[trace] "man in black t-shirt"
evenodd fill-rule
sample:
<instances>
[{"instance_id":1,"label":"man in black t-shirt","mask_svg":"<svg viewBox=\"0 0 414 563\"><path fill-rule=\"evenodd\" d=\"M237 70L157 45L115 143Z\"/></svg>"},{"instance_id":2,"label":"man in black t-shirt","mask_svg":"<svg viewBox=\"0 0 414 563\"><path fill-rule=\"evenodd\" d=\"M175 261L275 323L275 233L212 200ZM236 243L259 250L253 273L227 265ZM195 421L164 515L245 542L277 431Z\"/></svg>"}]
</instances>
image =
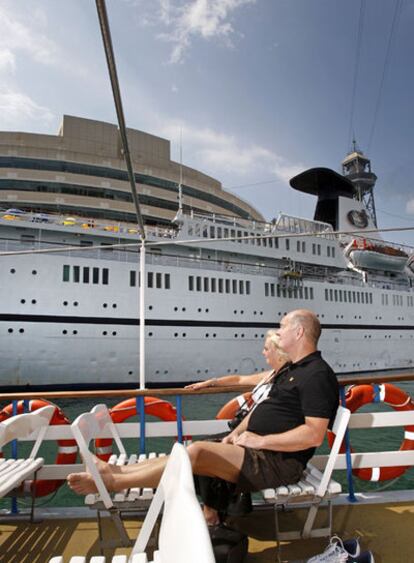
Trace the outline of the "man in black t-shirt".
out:
<instances>
[{"instance_id":1,"label":"man in black t-shirt","mask_svg":"<svg viewBox=\"0 0 414 563\"><path fill-rule=\"evenodd\" d=\"M280 345L293 362L276 377L268 398L257 406L221 443L204 441L192 443L187 449L194 474L220 478L234 484L235 492L245 492L294 483L300 479L307 462L317 446L321 445L328 427L334 419L339 400L338 383L332 370L317 351L317 345L321 330L319 321L314 313L308 310L300 309L289 313L281 320L279 332ZM134 465L114 468L98 460L98 468L109 490L118 491L133 487L156 487L168 459L164 457ZM68 475L69 486L80 495L97 491L94 482L88 472Z\"/></svg>"}]
</instances>

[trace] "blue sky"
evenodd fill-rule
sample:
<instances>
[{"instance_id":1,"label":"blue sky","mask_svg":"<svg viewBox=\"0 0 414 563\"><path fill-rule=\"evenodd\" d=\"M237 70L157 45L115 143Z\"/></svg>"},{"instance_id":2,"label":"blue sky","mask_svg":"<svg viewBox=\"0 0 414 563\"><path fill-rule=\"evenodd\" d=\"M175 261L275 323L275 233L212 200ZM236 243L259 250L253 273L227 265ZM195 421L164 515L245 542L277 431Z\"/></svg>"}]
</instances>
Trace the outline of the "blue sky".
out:
<instances>
[{"instance_id":1,"label":"blue sky","mask_svg":"<svg viewBox=\"0 0 414 563\"><path fill-rule=\"evenodd\" d=\"M106 0L115 51L127 125L171 139L173 159L179 160L179 137L182 129L183 162L220 180L224 186L256 206L269 220L281 210L301 216L312 217L315 198L294 192L288 185L289 177L311 166L325 166L338 170L350 146L350 135L354 130L358 144L369 156L378 178L375 194L379 226L386 227L414 227L414 117L413 104L414 0L357 0ZM0 7L0 129L56 134L64 113L116 123L116 118L94 0L2 0ZM355 93L353 97L361 5L364 18ZM384 234L384 238L414 245L414 233ZM396 14L388 62L384 69L392 22Z\"/></svg>"}]
</instances>

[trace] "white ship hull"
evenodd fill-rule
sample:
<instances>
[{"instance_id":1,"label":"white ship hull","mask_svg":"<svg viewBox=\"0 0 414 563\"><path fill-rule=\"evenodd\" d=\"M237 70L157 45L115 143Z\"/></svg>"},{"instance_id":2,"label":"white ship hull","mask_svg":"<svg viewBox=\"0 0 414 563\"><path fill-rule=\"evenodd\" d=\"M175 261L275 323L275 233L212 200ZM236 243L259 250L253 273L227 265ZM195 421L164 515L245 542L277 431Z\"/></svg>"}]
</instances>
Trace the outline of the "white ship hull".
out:
<instances>
[{"instance_id":1,"label":"white ship hull","mask_svg":"<svg viewBox=\"0 0 414 563\"><path fill-rule=\"evenodd\" d=\"M204 247L200 258L200 246L167 244L159 255L149 249L146 268L154 286L146 289L146 381L150 384L169 384L213 377L228 373L250 373L266 368L260 353L264 335L269 328L275 327L286 312L299 307L306 307L318 312L323 328L320 350L337 373L344 373L413 367L412 347L414 342L414 294L411 281L406 279L395 282L391 289L389 279L376 278L365 284L360 274L348 272L338 244L331 236L315 238L322 246L321 255L326 255L325 246L336 247L335 259L321 264L321 258L312 254L312 239L305 238L309 256L293 237L290 243L290 260L286 259L286 244L282 238L278 249L238 242L215 241ZM86 251L2 256L0 274L1 288L0 386L52 385L139 384L139 288L130 284L132 270L137 274L138 253L90 249ZM296 266L301 257L304 274L298 279L286 279L286 265L294 257ZM177 240L194 236L189 224L183 226ZM85 283L81 278L85 268L89 268L89 282ZM63 231L50 228L53 241ZM94 267L99 269L99 282L93 283ZM108 273L108 284L101 283L104 268ZM73 275L77 267L81 279L75 283ZM21 249L17 243L12 248L10 244L2 250ZM66 267L69 279L63 280Z\"/></svg>"}]
</instances>

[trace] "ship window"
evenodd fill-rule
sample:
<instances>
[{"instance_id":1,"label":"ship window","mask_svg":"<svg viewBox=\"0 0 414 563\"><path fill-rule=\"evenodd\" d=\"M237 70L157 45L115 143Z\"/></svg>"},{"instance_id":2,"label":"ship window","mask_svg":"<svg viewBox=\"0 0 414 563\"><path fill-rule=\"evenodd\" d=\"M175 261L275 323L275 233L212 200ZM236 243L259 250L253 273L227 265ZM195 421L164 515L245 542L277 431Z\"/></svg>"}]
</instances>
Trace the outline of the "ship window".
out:
<instances>
[{"instance_id":1,"label":"ship window","mask_svg":"<svg viewBox=\"0 0 414 563\"><path fill-rule=\"evenodd\" d=\"M320 257L321 254L321 246L319 243L317 246L317 252Z\"/></svg>"},{"instance_id":2,"label":"ship window","mask_svg":"<svg viewBox=\"0 0 414 563\"><path fill-rule=\"evenodd\" d=\"M344 301L346 304L347 300L347 291L345 291L343 292L344 296Z\"/></svg>"},{"instance_id":3,"label":"ship window","mask_svg":"<svg viewBox=\"0 0 414 563\"><path fill-rule=\"evenodd\" d=\"M248 237L249 233L245 231L243 234L244 236L245 237ZM249 244L249 240L246 238L245 238L244 243L247 244Z\"/></svg>"},{"instance_id":4,"label":"ship window","mask_svg":"<svg viewBox=\"0 0 414 563\"><path fill-rule=\"evenodd\" d=\"M63 282L69 282L70 270L70 266L68 265L64 265L63 268Z\"/></svg>"},{"instance_id":5,"label":"ship window","mask_svg":"<svg viewBox=\"0 0 414 563\"><path fill-rule=\"evenodd\" d=\"M281 293L280 292L280 286L278 283L276 287L277 293L277 297L280 297Z\"/></svg>"},{"instance_id":6,"label":"ship window","mask_svg":"<svg viewBox=\"0 0 414 563\"><path fill-rule=\"evenodd\" d=\"M302 252L305 253L306 251L306 245L305 241L302 241Z\"/></svg>"},{"instance_id":7,"label":"ship window","mask_svg":"<svg viewBox=\"0 0 414 563\"><path fill-rule=\"evenodd\" d=\"M229 230L228 228L224 228L223 230L224 236L224 238L228 238L229 236Z\"/></svg>"},{"instance_id":8,"label":"ship window","mask_svg":"<svg viewBox=\"0 0 414 563\"><path fill-rule=\"evenodd\" d=\"M154 277L153 272L148 272L147 275L147 287L149 288L153 288L154 281Z\"/></svg>"},{"instance_id":9,"label":"ship window","mask_svg":"<svg viewBox=\"0 0 414 563\"><path fill-rule=\"evenodd\" d=\"M352 302L355 303L356 301L356 292L354 291L352 291Z\"/></svg>"},{"instance_id":10,"label":"ship window","mask_svg":"<svg viewBox=\"0 0 414 563\"><path fill-rule=\"evenodd\" d=\"M325 289L325 301L328 301L329 299L329 294L328 289Z\"/></svg>"},{"instance_id":11,"label":"ship window","mask_svg":"<svg viewBox=\"0 0 414 563\"><path fill-rule=\"evenodd\" d=\"M203 236L204 238L208 238L208 228L205 224L203 227Z\"/></svg>"},{"instance_id":12,"label":"ship window","mask_svg":"<svg viewBox=\"0 0 414 563\"><path fill-rule=\"evenodd\" d=\"M217 279L213 278L211 280L211 292L216 292L216 280Z\"/></svg>"},{"instance_id":13,"label":"ship window","mask_svg":"<svg viewBox=\"0 0 414 563\"><path fill-rule=\"evenodd\" d=\"M335 247L332 247L332 257L335 258Z\"/></svg>"},{"instance_id":14,"label":"ship window","mask_svg":"<svg viewBox=\"0 0 414 563\"><path fill-rule=\"evenodd\" d=\"M339 290L339 301L342 302L343 300L342 294L342 290Z\"/></svg>"},{"instance_id":15,"label":"ship window","mask_svg":"<svg viewBox=\"0 0 414 563\"><path fill-rule=\"evenodd\" d=\"M268 239L269 247L272 248L273 246L273 239L271 238Z\"/></svg>"},{"instance_id":16,"label":"ship window","mask_svg":"<svg viewBox=\"0 0 414 563\"><path fill-rule=\"evenodd\" d=\"M162 274L160 273L156 273L156 288L160 289L161 287L162 289Z\"/></svg>"},{"instance_id":17,"label":"ship window","mask_svg":"<svg viewBox=\"0 0 414 563\"><path fill-rule=\"evenodd\" d=\"M199 237L200 235L200 224L198 223L196 223L194 227L195 227L195 236Z\"/></svg>"},{"instance_id":18,"label":"ship window","mask_svg":"<svg viewBox=\"0 0 414 563\"><path fill-rule=\"evenodd\" d=\"M189 285L188 283L189 291L194 291L194 276L189 276L188 279Z\"/></svg>"},{"instance_id":19,"label":"ship window","mask_svg":"<svg viewBox=\"0 0 414 563\"><path fill-rule=\"evenodd\" d=\"M327 256L330 257L330 250L331 250L330 246L327 246Z\"/></svg>"},{"instance_id":20,"label":"ship window","mask_svg":"<svg viewBox=\"0 0 414 563\"><path fill-rule=\"evenodd\" d=\"M99 268L95 267L92 270L92 278L93 284L98 284L99 282Z\"/></svg>"},{"instance_id":21,"label":"ship window","mask_svg":"<svg viewBox=\"0 0 414 563\"><path fill-rule=\"evenodd\" d=\"M237 292L237 280L232 280L232 292L236 294Z\"/></svg>"},{"instance_id":22,"label":"ship window","mask_svg":"<svg viewBox=\"0 0 414 563\"><path fill-rule=\"evenodd\" d=\"M130 270L130 285L131 287L135 287L136 285L136 272L132 270L131 272Z\"/></svg>"},{"instance_id":23,"label":"ship window","mask_svg":"<svg viewBox=\"0 0 414 563\"><path fill-rule=\"evenodd\" d=\"M279 248L279 242L278 238L275 238L274 240L275 248Z\"/></svg>"},{"instance_id":24,"label":"ship window","mask_svg":"<svg viewBox=\"0 0 414 563\"><path fill-rule=\"evenodd\" d=\"M261 246L261 239L262 238L258 237L257 236L256 241L257 246Z\"/></svg>"},{"instance_id":25,"label":"ship window","mask_svg":"<svg viewBox=\"0 0 414 563\"><path fill-rule=\"evenodd\" d=\"M224 279L220 278L218 280L218 289L219 293L223 293L223 280Z\"/></svg>"},{"instance_id":26,"label":"ship window","mask_svg":"<svg viewBox=\"0 0 414 563\"><path fill-rule=\"evenodd\" d=\"M336 290L334 290L334 299L336 303L338 300L338 291Z\"/></svg>"},{"instance_id":27,"label":"ship window","mask_svg":"<svg viewBox=\"0 0 414 563\"><path fill-rule=\"evenodd\" d=\"M210 226L210 238L215 238L215 228L214 226Z\"/></svg>"},{"instance_id":28,"label":"ship window","mask_svg":"<svg viewBox=\"0 0 414 563\"><path fill-rule=\"evenodd\" d=\"M294 287L293 290L293 296L296 300L298 296L298 292L297 287Z\"/></svg>"},{"instance_id":29,"label":"ship window","mask_svg":"<svg viewBox=\"0 0 414 563\"><path fill-rule=\"evenodd\" d=\"M244 284L243 280L239 280L239 292L240 294L244 294Z\"/></svg>"},{"instance_id":30,"label":"ship window","mask_svg":"<svg viewBox=\"0 0 414 563\"><path fill-rule=\"evenodd\" d=\"M170 274L168 273L166 274L164 274L164 281L165 289L170 289Z\"/></svg>"},{"instance_id":31,"label":"ship window","mask_svg":"<svg viewBox=\"0 0 414 563\"><path fill-rule=\"evenodd\" d=\"M330 299L330 301L333 301L333 289L329 289Z\"/></svg>"},{"instance_id":32,"label":"ship window","mask_svg":"<svg viewBox=\"0 0 414 563\"><path fill-rule=\"evenodd\" d=\"M269 295L269 283L265 282L265 296L268 297Z\"/></svg>"},{"instance_id":33,"label":"ship window","mask_svg":"<svg viewBox=\"0 0 414 563\"><path fill-rule=\"evenodd\" d=\"M273 298L275 295L275 285L276 284L272 283L270 285L270 293Z\"/></svg>"},{"instance_id":34,"label":"ship window","mask_svg":"<svg viewBox=\"0 0 414 563\"><path fill-rule=\"evenodd\" d=\"M243 242L239 239L242 237L242 231L238 230L237 232L238 242L240 243Z\"/></svg>"},{"instance_id":35,"label":"ship window","mask_svg":"<svg viewBox=\"0 0 414 563\"><path fill-rule=\"evenodd\" d=\"M196 278L196 289L197 291L201 291L201 278L202 277L198 276Z\"/></svg>"},{"instance_id":36,"label":"ship window","mask_svg":"<svg viewBox=\"0 0 414 563\"><path fill-rule=\"evenodd\" d=\"M225 291L227 294L230 293L230 281L229 279L225 279Z\"/></svg>"},{"instance_id":37,"label":"ship window","mask_svg":"<svg viewBox=\"0 0 414 563\"><path fill-rule=\"evenodd\" d=\"M287 297L287 293L286 288L282 288L282 294L283 298L286 298Z\"/></svg>"},{"instance_id":38,"label":"ship window","mask_svg":"<svg viewBox=\"0 0 414 563\"><path fill-rule=\"evenodd\" d=\"M312 286L310 289L310 299L314 299L314 291Z\"/></svg>"},{"instance_id":39,"label":"ship window","mask_svg":"<svg viewBox=\"0 0 414 563\"><path fill-rule=\"evenodd\" d=\"M251 283L250 281L246 281L246 294L249 295L250 295L250 283Z\"/></svg>"},{"instance_id":40,"label":"ship window","mask_svg":"<svg viewBox=\"0 0 414 563\"><path fill-rule=\"evenodd\" d=\"M232 228L230 232L231 234L231 238L232 238L234 239L236 235L236 231L233 229Z\"/></svg>"},{"instance_id":41,"label":"ship window","mask_svg":"<svg viewBox=\"0 0 414 563\"><path fill-rule=\"evenodd\" d=\"M302 299L303 299L303 288L301 287L299 287L299 298Z\"/></svg>"},{"instance_id":42,"label":"ship window","mask_svg":"<svg viewBox=\"0 0 414 563\"><path fill-rule=\"evenodd\" d=\"M266 247L267 247L267 239L265 238L263 238L263 246Z\"/></svg>"},{"instance_id":43,"label":"ship window","mask_svg":"<svg viewBox=\"0 0 414 563\"><path fill-rule=\"evenodd\" d=\"M191 224L189 224L188 229L188 235L191 236L193 235L193 225Z\"/></svg>"},{"instance_id":44,"label":"ship window","mask_svg":"<svg viewBox=\"0 0 414 563\"><path fill-rule=\"evenodd\" d=\"M352 292L350 291L348 291L348 302L351 303L352 301Z\"/></svg>"},{"instance_id":45,"label":"ship window","mask_svg":"<svg viewBox=\"0 0 414 563\"><path fill-rule=\"evenodd\" d=\"M314 243L312 243L312 254L315 255L316 253L316 244Z\"/></svg>"},{"instance_id":46,"label":"ship window","mask_svg":"<svg viewBox=\"0 0 414 563\"><path fill-rule=\"evenodd\" d=\"M286 250L289 250L290 248L290 241L287 237L285 240Z\"/></svg>"},{"instance_id":47,"label":"ship window","mask_svg":"<svg viewBox=\"0 0 414 563\"><path fill-rule=\"evenodd\" d=\"M363 291L361 294L361 303L363 303L364 305L365 301L365 294Z\"/></svg>"},{"instance_id":48,"label":"ship window","mask_svg":"<svg viewBox=\"0 0 414 563\"><path fill-rule=\"evenodd\" d=\"M356 292L357 299L357 303L360 303L360 292Z\"/></svg>"},{"instance_id":49,"label":"ship window","mask_svg":"<svg viewBox=\"0 0 414 563\"><path fill-rule=\"evenodd\" d=\"M73 269L73 282L78 283L80 282L80 267L78 266L74 266Z\"/></svg>"},{"instance_id":50,"label":"ship window","mask_svg":"<svg viewBox=\"0 0 414 563\"><path fill-rule=\"evenodd\" d=\"M305 299L308 299L309 298L308 293L308 287L305 287L304 289L304 293Z\"/></svg>"},{"instance_id":51,"label":"ship window","mask_svg":"<svg viewBox=\"0 0 414 563\"><path fill-rule=\"evenodd\" d=\"M254 245L256 244L256 240L253 238L251 238L250 241L250 243ZM250 237L254 237L255 235L254 233L250 232Z\"/></svg>"},{"instance_id":52,"label":"ship window","mask_svg":"<svg viewBox=\"0 0 414 563\"><path fill-rule=\"evenodd\" d=\"M300 252L301 248L301 244L299 240L297 240L297 252Z\"/></svg>"},{"instance_id":53,"label":"ship window","mask_svg":"<svg viewBox=\"0 0 414 563\"><path fill-rule=\"evenodd\" d=\"M89 267L83 267L83 283L89 283Z\"/></svg>"},{"instance_id":54,"label":"ship window","mask_svg":"<svg viewBox=\"0 0 414 563\"><path fill-rule=\"evenodd\" d=\"M204 277L204 291L207 292L209 291L209 279L208 277Z\"/></svg>"}]
</instances>

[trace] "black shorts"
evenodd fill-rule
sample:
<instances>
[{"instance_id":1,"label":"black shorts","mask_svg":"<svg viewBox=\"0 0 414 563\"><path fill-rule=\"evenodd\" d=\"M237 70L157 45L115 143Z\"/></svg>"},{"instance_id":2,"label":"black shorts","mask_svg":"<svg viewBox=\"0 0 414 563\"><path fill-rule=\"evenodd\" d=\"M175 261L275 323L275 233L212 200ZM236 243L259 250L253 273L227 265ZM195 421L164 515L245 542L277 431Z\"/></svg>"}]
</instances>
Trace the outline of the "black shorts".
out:
<instances>
[{"instance_id":1,"label":"black shorts","mask_svg":"<svg viewBox=\"0 0 414 563\"><path fill-rule=\"evenodd\" d=\"M245 453L236 488L236 493L245 492L253 492L268 488L275 488L282 485L292 484L298 482L302 476L304 469L304 464L295 458L284 453L267 450L261 450L245 447Z\"/></svg>"}]
</instances>

